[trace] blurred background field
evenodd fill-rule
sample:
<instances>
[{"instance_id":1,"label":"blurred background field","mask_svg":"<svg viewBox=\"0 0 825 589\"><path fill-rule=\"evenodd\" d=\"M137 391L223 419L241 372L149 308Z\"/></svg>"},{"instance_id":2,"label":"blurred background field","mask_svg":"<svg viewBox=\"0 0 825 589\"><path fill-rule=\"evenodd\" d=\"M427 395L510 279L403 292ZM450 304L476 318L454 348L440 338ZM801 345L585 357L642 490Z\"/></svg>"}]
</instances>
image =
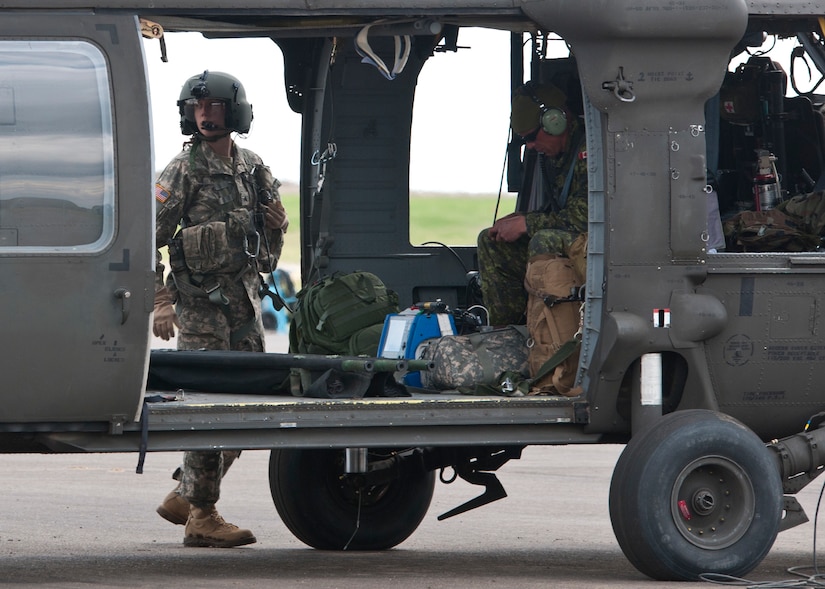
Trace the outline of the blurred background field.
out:
<instances>
[{"instance_id":1,"label":"blurred background field","mask_svg":"<svg viewBox=\"0 0 825 589\"><path fill-rule=\"evenodd\" d=\"M497 195L429 193L412 193L410 205L410 240L413 245L419 245L431 241L439 242L449 245L474 245L479 232L493 223L496 213ZM298 196L297 187L283 186L281 190L281 197L293 223L294 230L289 231L285 237L284 247L279 265L293 275L296 284L300 282L300 253L299 234L297 230L298 206ZM513 211L515 204L515 195L504 194L498 207L499 218Z\"/></svg>"}]
</instances>

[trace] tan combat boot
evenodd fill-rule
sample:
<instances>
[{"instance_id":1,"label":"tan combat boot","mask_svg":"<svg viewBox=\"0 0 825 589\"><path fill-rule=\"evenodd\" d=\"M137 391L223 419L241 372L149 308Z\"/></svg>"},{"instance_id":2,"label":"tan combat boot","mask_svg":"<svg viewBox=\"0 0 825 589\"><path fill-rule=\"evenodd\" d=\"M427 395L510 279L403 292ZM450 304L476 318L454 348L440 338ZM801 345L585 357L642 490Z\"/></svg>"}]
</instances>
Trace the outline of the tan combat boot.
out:
<instances>
[{"instance_id":1,"label":"tan combat boot","mask_svg":"<svg viewBox=\"0 0 825 589\"><path fill-rule=\"evenodd\" d=\"M192 547L208 547L227 548L255 543L256 539L250 530L241 529L234 525L226 522L218 513L214 505L201 509L193 505L190 509L189 519L186 523L184 545Z\"/></svg>"},{"instance_id":2,"label":"tan combat boot","mask_svg":"<svg viewBox=\"0 0 825 589\"><path fill-rule=\"evenodd\" d=\"M174 490L167 494L162 503L157 507L156 511L161 517L174 524L181 525L185 525L189 516L190 508L190 503L179 494L180 484Z\"/></svg>"}]
</instances>

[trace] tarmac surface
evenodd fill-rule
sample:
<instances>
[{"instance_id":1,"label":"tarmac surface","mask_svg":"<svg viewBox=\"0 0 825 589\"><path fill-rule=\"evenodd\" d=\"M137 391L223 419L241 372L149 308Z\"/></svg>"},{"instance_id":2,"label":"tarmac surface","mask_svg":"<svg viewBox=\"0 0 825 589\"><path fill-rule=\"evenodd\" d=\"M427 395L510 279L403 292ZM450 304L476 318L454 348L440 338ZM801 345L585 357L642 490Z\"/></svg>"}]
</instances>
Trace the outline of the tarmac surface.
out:
<instances>
[{"instance_id":1,"label":"tarmac surface","mask_svg":"<svg viewBox=\"0 0 825 589\"><path fill-rule=\"evenodd\" d=\"M708 587L713 583L661 583L644 577L626 560L615 539L608 515L608 492L612 469L623 448L615 445L526 448L522 459L508 463L497 473L509 497L439 523L436 516L480 494L480 489L459 480L452 484L437 483L432 504L420 527L395 549L379 552L314 551L292 536L280 520L271 500L268 483L268 451L245 451L224 480L219 510L228 521L253 529L258 543L235 549L184 548L182 527L165 522L153 511L175 482L169 477L181 459L179 453L149 453L142 475L135 474L137 454L47 455L1 455L0 464L0 586L52 588L131 587L255 588L380 589L594 588L621 587L679 588ZM746 577L764 588L798 580L787 569L814 565L814 524L822 483L817 479L797 496L812 522L782 533L764 562ZM276 338L269 349L275 352L282 341Z\"/></svg>"},{"instance_id":2,"label":"tarmac surface","mask_svg":"<svg viewBox=\"0 0 825 589\"><path fill-rule=\"evenodd\" d=\"M432 505L420 527L395 549L381 552L341 552L312 550L293 537L280 520L269 496L267 451L246 451L225 478L219 508L226 520L254 530L258 543L235 549L184 548L182 527L163 521L153 510L175 483L169 476L181 457L176 454L148 454L143 475L135 475L136 455L0 455L0 498L0 586L36 586L44 588L148 587L304 587L316 589L395 588L497 588L708 587L710 583L659 583L640 575L624 557L614 537L607 512L607 496L612 467L621 452L621 446L528 447L522 459L505 465L498 474L510 496L497 502L441 522L436 516L478 494L478 489L459 480L451 485L437 483ZM793 579L786 568L812 564L813 523L782 533L768 557L747 578L761 582ZM820 484L816 483L799 498L813 521Z\"/></svg>"}]
</instances>

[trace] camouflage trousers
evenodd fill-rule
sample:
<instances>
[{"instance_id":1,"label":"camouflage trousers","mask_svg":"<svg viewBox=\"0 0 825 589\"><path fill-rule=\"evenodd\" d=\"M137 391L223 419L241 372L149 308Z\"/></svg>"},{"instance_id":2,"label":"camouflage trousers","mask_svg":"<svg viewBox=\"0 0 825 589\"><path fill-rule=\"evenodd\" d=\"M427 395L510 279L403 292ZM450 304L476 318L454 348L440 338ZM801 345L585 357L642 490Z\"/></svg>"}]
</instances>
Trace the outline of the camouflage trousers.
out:
<instances>
[{"instance_id":1,"label":"camouflage trousers","mask_svg":"<svg viewBox=\"0 0 825 589\"><path fill-rule=\"evenodd\" d=\"M559 229L547 229L536 232L532 238L525 236L513 242L495 241L490 239L486 228L478 235L478 261L482 295L485 307L488 308L490 325L501 326L512 324L524 324L527 304L527 294L524 288L524 281L528 259L540 254L564 255L572 242L577 237L577 233Z\"/></svg>"},{"instance_id":2,"label":"camouflage trousers","mask_svg":"<svg viewBox=\"0 0 825 589\"><path fill-rule=\"evenodd\" d=\"M180 294L177 310L181 326L178 336L178 349L184 350L207 349L264 352L263 329L260 316L260 306L256 293L252 290L256 285L238 280L221 280L221 291L229 301L229 305L224 309L205 298L195 298ZM185 451L180 477L180 495L196 507L205 508L217 502L220 496L221 480L231 465L240 455L241 451ZM236 341L232 341L231 333L248 326L243 335Z\"/></svg>"},{"instance_id":3,"label":"camouflage trousers","mask_svg":"<svg viewBox=\"0 0 825 589\"><path fill-rule=\"evenodd\" d=\"M200 349L217 350L264 351L264 337L260 309L260 300L257 293L258 277L257 273L251 273L240 279L226 275L217 275L221 294L228 300L228 305L219 305L212 303L207 297L193 297L179 291L176 309L180 323L177 347L181 350L195 350Z\"/></svg>"},{"instance_id":4,"label":"camouflage trousers","mask_svg":"<svg viewBox=\"0 0 825 589\"><path fill-rule=\"evenodd\" d=\"M180 470L180 495L193 505L200 508L207 508L217 502L220 497L220 484L223 477L232 464L240 455L241 451L223 451L213 452L197 451L185 452L183 464Z\"/></svg>"}]
</instances>

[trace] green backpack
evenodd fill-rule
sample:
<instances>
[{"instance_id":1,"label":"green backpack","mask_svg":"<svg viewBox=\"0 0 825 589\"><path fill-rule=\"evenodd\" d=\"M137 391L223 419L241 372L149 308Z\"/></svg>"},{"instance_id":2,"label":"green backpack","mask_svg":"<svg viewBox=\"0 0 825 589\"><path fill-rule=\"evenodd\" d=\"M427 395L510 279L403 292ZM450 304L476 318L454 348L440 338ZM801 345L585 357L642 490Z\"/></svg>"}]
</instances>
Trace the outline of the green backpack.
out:
<instances>
[{"instance_id":1,"label":"green backpack","mask_svg":"<svg viewBox=\"0 0 825 589\"><path fill-rule=\"evenodd\" d=\"M303 289L297 295L297 301L290 325L290 352L329 355L359 355L376 356L386 315L399 312L397 294L386 287L376 275L364 270L350 273L337 273L319 280Z\"/></svg>"}]
</instances>

